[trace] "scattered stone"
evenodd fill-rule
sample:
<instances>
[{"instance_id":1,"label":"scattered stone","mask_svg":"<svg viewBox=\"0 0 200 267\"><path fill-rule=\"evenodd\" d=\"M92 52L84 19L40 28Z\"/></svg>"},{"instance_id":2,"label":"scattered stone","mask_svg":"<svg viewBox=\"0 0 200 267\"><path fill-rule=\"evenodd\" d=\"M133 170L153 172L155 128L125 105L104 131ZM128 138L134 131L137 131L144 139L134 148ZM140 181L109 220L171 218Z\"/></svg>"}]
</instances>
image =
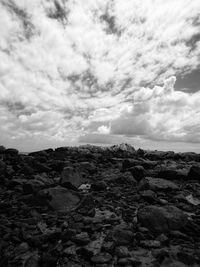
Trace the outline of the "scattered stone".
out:
<instances>
[{"instance_id":1,"label":"scattered stone","mask_svg":"<svg viewBox=\"0 0 200 267\"><path fill-rule=\"evenodd\" d=\"M200 260L200 191L199 177L200 154L190 153L179 153L155 151L134 150L131 146L124 144L120 146L104 147L88 145L77 147L65 147L34 152L28 155L22 154L15 150L0 147L0 255L0 266L39 267L79 267L84 266L93 267L135 266L164 267L176 266L185 267L190 266L195 267L199 266Z\"/></svg>"}]
</instances>

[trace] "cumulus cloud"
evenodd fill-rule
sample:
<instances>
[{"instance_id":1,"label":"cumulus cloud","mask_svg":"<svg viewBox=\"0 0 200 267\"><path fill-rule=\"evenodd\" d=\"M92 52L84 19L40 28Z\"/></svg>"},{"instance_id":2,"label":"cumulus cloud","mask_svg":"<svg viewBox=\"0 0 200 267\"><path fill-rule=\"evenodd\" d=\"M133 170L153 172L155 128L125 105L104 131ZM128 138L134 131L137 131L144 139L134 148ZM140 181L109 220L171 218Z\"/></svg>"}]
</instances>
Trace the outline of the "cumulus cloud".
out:
<instances>
[{"instance_id":1,"label":"cumulus cloud","mask_svg":"<svg viewBox=\"0 0 200 267\"><path fill-rule=\"evenodd\" d=\"M106 0L59 0L51 1L37 0L33 1L21 0L0 0L0 121L1 137L0 141L8 145L14 142L24 150L23 144L35 136L36 142L32 149L39 148L43 142L39 140L46 140L45 144L63 144L77 142L83 138L87 139L87 135L102 135L112 141L113 136L138 136L145 138L167 140L178 140L192 142L199 142L198 128L199 118L199 93L192 94L174 90L175 78L168 78L180 74L187 74L198 68L199 62L200 47L199 36L199 26L200 4L199 0L149 0L145 1L119 0L112 1ZM165 80L164 86L156 86Z\"/></svg>"},{"instance_id":2,"label":"cumulus cloud","mask_svg":"<svg viewBox=\"0 0 200 267\"><path fill-rule=\"evenodd\" d=\"M142 136L146 139L155 140L164 140L177 141L192 142L196 143L200 142L200 134L198 130L200 123L200 91L193 94L177 91L174 90L175 77L172 77L165 80L163 87L159 86L156 86L152 89L146 88L142 88L136 92L135 91L133 105L131 111L122 113L118 119L112 121L111 126L111 134L120 134L130 136Z\"/></svg>"}]
</instances>

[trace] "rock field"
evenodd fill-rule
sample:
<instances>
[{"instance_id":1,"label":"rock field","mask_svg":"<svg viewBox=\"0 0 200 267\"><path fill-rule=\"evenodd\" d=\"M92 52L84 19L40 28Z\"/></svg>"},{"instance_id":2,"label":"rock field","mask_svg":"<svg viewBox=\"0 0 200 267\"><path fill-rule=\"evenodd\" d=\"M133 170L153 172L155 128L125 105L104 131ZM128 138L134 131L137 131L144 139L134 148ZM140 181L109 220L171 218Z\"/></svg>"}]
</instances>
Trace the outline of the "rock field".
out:
<instances>
[{"instance_id":1,"label":"rock field","mask_svg":"<svg viewBox=\"0 0 200 267\"><path fill-rule=\"evenodd\" d=\"M147 267L173 267L200 266L200 154L153 151L135 150L132 146L125 144L108 147L101 147L89 145L77 147L63 147L24 154L20 153L15 149L0 147L0 266L5 267L71 267L91 266L102 267L122 266Z\"/></svg>"}]
</instances>

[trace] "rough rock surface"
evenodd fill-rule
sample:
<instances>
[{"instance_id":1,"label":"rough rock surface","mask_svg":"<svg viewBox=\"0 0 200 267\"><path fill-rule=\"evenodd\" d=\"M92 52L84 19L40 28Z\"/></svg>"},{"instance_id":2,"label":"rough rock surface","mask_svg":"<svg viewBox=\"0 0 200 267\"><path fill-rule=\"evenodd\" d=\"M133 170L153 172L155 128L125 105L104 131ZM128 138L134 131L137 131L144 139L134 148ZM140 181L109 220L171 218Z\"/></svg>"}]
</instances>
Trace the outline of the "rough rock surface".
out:
<instances>
[{"instance_id":1,"label":"rough rock surface","mask_svg":"<svg viewBox=\"0 0 200 267\"><path fill-rule=\"evenodd\" d=\"M24 154L20 153L15 149L0 147L0 266L7 267L81 267L88 266L103 267L126 266L151 267L156 266L200 266L200 155L193 153L181 153L154 151L136 150L128 144L122 144L109 147L103 147L88 145L77 147L63 147Z\"/></svg>"},{"instance_id":2,"label":"rough rock surface","mask_svg":"<svg viewBox=\"0 0 200 267\"><path fill-rule=\"evenodd\" d=\"M178 230L186 225L188 220L187 215L183 213L184 212L174 206L156 207L158 206L146 206L138 211L138 221L145 227L154 232L161 233L168 232L171 230Z\"/></svg>"},{"instance_id":3,"label":"rough rock surface","mask_svg":"<svg viewBox=\"0 0 200 267\"><path fill-rule=\"evenodd\" d=\"M178 190L179 188L175 183L161 178L157 178L147 177L140 182L139 187L140 190L149 189L155 191L163 191Z\"/></svg>"}]
</instances>

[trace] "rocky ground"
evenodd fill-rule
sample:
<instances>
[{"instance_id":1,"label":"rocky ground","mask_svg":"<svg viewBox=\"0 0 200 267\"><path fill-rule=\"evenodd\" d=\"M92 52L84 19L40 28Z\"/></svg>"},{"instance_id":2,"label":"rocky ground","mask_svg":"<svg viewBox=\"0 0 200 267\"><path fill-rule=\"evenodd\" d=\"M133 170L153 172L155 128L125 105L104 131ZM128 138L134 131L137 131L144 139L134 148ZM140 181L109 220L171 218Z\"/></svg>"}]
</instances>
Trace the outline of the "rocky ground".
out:
<instances>
[{"instance_id":1,"label":"rocky ground","mask_svg":"<svg viewBox=\"0 0 200 267\"><path fill-rule=\"evenodd\" d=\"M0 266L38 267L65 267L97 266L101 267L122 266L161 266L165 267L194 266L200 266L200 154L190 153L182 153L136 150L131 146L124 144L107 148L91 146L57 148L31 153L27 155L21 154L15 149L6 149L1 145L0 150Z\"/></svg>"}]
</instances>

